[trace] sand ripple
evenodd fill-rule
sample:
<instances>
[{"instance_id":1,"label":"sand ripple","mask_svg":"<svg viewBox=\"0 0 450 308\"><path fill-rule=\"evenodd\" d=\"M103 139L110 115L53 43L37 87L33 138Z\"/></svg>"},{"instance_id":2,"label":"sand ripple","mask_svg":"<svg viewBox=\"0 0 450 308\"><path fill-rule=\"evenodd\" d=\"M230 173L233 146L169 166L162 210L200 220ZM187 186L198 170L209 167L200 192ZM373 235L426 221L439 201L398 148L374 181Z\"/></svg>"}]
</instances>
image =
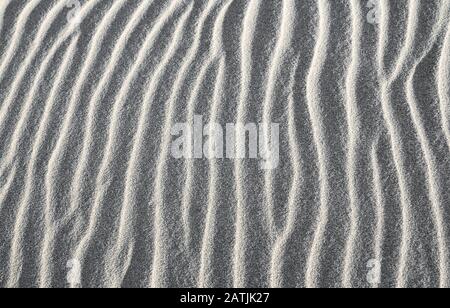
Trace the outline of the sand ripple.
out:
<instances>
[{"instance_id":1,"label":"sand ripple","mask_svg":"<svg viewBox=\"0 0 450 308\"><path fill-rule=\"evenodd\" d=\"M67 19L75 8L57 0L0 1L0 287L450 287L449 250L450 119L450 1L382 0L371 6L359 0L330 0L224 1L102 0L80 1L76 22ZM191 122L198 113L208 122L229 123L280 123L280 166L274 170L261 170L253 160L200 159L176 160L170 156L172 126L178 122Z\"/></svg>"}]
</instances>

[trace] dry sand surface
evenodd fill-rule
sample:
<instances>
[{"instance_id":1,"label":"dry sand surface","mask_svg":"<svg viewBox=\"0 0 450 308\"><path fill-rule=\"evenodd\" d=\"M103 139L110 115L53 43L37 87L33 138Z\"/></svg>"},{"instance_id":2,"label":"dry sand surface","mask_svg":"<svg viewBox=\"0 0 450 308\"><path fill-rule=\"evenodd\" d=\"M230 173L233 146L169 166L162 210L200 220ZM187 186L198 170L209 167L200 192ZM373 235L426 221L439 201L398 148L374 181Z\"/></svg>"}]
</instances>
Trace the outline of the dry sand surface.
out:
<instances>
[{"instance_id":1,"label":"dry sand surface","mask_svg":"<svg viewBox=\"0 0 450 308\"><path fill-rule=\"evenodd\" d=\"M0 0L0 287L450 287L450 245L450 0L4 0ZM200 158L174 158L172 152L174 124L190 122L200 114L205 123L279 123L279 160L274 168L263 169L258 159Z\"/></svg>"}]
</instances>

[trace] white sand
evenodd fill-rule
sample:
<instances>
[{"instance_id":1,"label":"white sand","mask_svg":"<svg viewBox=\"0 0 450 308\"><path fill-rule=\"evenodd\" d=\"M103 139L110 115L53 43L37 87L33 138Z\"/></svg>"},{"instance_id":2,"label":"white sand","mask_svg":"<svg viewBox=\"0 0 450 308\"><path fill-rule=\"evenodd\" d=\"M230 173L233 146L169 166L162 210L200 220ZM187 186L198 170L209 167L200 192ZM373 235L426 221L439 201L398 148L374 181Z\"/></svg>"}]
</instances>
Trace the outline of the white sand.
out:
<instances>
[{"instance_id":1,"label":"white sand","mask_svg":"<svg viewBox=\"0 0 450 308\"><path fill-rule=\"evenodd\" d=\"M450 165L450 1L380 0L377 7L366 7L366 1L322 0L230 1L102 0L80 1L79 24L66 22L71 9L65 1L0 1L0 287L449 287ZM175 159L171 157L172 127L177 122L191 122L199 114L209 123L280 123L280 165L272 170L260 170L258 162L250 159ZM371 24L366 17L372 9L379 10L379 24Z\"/></svg>"}]
</instances>

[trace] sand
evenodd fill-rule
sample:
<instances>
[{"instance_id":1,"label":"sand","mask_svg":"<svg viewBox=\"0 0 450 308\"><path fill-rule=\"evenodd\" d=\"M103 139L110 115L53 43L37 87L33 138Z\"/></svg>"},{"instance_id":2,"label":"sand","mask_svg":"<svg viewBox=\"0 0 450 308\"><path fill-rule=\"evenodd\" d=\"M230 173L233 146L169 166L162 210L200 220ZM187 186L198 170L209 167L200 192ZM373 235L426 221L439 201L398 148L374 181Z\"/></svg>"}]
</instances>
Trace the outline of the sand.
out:
<instances>
[{"instance_id":1,"label":"sand","mask_svg":"<svg viewBox=\"0 0 450 308\"><path fill-rule=\"evenodd\" d=\"M0 0L0 287L154 287L311 287L379 288L449 287L450 155L450 2L446 0L299 0L225 0L221 1L113 0L65 1L55 0ZM173 158L172 151L174 124L191 122L197 117L225 128L228 123L279 123L279 159L273 168L261 168L261 160L248 158ZM270 138L262 129L259 138Z\"/></svg>"}]
</instances>

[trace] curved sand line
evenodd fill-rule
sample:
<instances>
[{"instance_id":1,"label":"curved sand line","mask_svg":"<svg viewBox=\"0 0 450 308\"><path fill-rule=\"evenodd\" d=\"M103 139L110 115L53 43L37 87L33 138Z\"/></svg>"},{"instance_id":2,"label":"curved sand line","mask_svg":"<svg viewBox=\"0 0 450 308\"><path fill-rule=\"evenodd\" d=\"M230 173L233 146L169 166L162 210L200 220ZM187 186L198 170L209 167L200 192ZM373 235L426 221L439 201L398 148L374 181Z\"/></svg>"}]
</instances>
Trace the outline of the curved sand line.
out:
<instances>
[{"instance_id":1,"label":"curved sand line","mask_svg":"<svg viewBox=\"0 0 450 308\"><path fill-rule=\"evenodd\" d=\"M447 64L450 63L450 26L444 39L444 44L442 48L437 77L438 91L439 95L442 129L446 138L447 142L448 150L450 151L450 90L450 86L448 82L450 78L450 66Z\"/></svg>"},{"instance_id":2,"label":"curved sand line","mask_svg":"<svg viewBox=\"0 0 450 308\"><path fill-rule=\"evenodd\" d=\"M235 174L236 196L237 201L236 210L235 240L234 247L233 276L233 287L238 288L246 285L246 267L245 269L247 231L246 220L245 203L244 196L245 190L242 179L244 170L242 164L239 160L235 160ZM250 82L251 84L251 73L252 57L251 53L254 33L256 29L256 21L261 4L260 1L253 0L249 2L243 22L243 30L241 36L241 50L241 87L236 119L236 123L245 123L246 107L246 102L248 101Z\"/></svg>"},{"instance_id":3,"label":"curved sand line","mask_svg":"<svg viewBox=\"0 0 450 308\"><path fill-rule=\"evenodd\" d=\"M294 231L299 210L299 205L297 204L301 189L302 181L302 166L299 143L297 139L297 130L295 126L295 103L292 89L289 99L288 111L289 115L288 123L289 131L289 141L293 171L293 178L289 195L287 220L285 228L277 237L274 243L271 260L270 279L270 287L275 288L279 288L283 287L283 268L284 262L283 257L285 256L287 243ZM290 88L293 89L295 82L295 76L299 63L299 59L297 59L292 71L290 84Z\"/></svg>"},{"instance_id":4,"label":"curved sand line","mask_svg":"<svg viewBox=\"0 0 450 308\"><path fill-rule=\"evenodd\" d=\"M380 169L380 165L377 152L378 150L378 145L379 139L373 145L371 151L371 163L373 175L373 193L375 197L375 210L377 219L376 224L375 239L374 246L375 255L375 259L382 263L383 257L383 244L384 240L385 216L384 208L385 202L383 191L382 177Z\"/></svg>"},{"instance_id":5,"label":"curved sand line","mask_svg":"<svg viewBox=\"0 0 450 308\"><path fill-rule=\"evenodd\" d=\"M326 147L324 143L324 136L321 112L318 103L321 99L319 88L320 75L324 65L326 58L327 43L329 36L331 24L330 23L330 4L325 0L318 0L318 8L320 17L318 29L318 35L313 58L307 80L306 88L307 104L313 131L312 133L318 157L320 189L320 203L319 216L317 220L317 225L307 262L305 282L306 287L311 288L317 286L318 267L320 266L320 256L325 230L328 220L328 206L329 194L328 171L329 166Z\"/></svg>"},{"instance_id":6,"label":"curved sand line","mask_svg":"<svg viewBox=\"0 0 450 308\"><path fill-rule=\"evenodd\" d=\"M283 63L283 58L292 43L293 35L292 29L295 18L295 1L287 0L282 2L283 4L280 29L278 34L277 43L270 63L268 75L267 88L263 105L263 123L271 123L272 121L271 117L273 108L272 103L274 99L274 94L277 81L277 75L280 74L281 66ZM267 222L269 229L269 235L272 237L277 235L278 231L275 225L272 205L274 204L273 197L273 169L269 169L265 171L265 199ZM269 137L270 132L269 129L264 129L265 138L266 142L271 139Z\"/></svg>"},{"instance_id":7,"label":"curved sand line","mask_svg":"<svg viewBox=\"0 0 450 308\"><path fill-rule=\"evenodd\" d=\"M362 9L359 0L352 0L350 3L352 15L352 44L351 63L347 74L346 85L346 108L347 114L348 136L347 170L348 180L348 189L350 200L350 230L345 250L345 254L343 276L343 286L349 289L352 285L352 271L354 264L353 254L355 250L356 240L358 235L359 223L360 202L358 198L356 178L356 166L358 143L358 137L360 133L360 122L357 116L360 114L358 105L356 92L359 73L360 59L359 51L361 47L362 25Z\"/></svg>"}]
</instances>

